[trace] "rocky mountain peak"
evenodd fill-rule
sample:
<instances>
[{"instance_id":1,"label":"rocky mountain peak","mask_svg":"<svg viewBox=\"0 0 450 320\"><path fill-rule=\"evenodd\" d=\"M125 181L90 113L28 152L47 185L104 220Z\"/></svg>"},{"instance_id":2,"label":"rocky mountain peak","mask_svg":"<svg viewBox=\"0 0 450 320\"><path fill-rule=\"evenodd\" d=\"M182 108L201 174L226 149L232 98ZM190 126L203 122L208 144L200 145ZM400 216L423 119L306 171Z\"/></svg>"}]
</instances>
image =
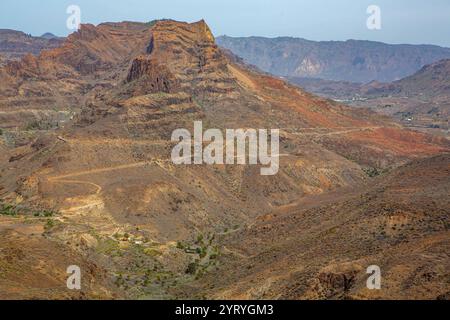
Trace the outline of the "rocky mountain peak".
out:
<instances>
[{"instance_id":1,"label":"rocky mountain peak","mask_svg":"<svg viewBox=\"0 0 450 320\"><path fill-rule=\"evenodd\" d=\"M145 77L152 90L161 90L165 92L173 91L180 84L183 90L190 91L198 85L207 87L210 80L214 78L216 82L228 81L231 76L227 68L227 59L215 43L211 30L203 20L193 23L186 23L169 20L162 20L155 23L150 29L151 37L146 47L145 54L137 56L133 61L127 77L127 83Z\"/></svg>"}]
</instances>

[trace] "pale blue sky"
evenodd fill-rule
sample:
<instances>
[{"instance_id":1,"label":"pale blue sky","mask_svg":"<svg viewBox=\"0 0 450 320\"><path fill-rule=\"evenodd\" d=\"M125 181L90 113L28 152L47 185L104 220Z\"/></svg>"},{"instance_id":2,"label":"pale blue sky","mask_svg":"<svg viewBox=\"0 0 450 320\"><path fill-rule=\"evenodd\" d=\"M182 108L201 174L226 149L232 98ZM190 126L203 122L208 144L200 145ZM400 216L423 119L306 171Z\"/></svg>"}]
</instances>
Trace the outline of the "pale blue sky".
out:
<instances>
[{"instance_id":1,"label":"pale blue sky","mask_svg":"<svg viewBox=\"0 0 450 320\"><path fill-rule=\"evenodd\" d=\"M71 4L79 5L82 11L82 23L97 23L108 21L148 21L161 18L168 18L185 21L194 21L204 18L212 29L215 35L246 36L252 35L273 37L278 36L290 36L301 37L313 40L335 40L358 39L376 40L391 43L436 44L450 47L450 0L234 0L128 0L124 1L106 0L0 0L0 28L7 28L19 30L36 35L52 32L58 35L65 35L70 32L66 27L66 8ZM371 31L366 28L367 15L366 10L371 3L380 6L382 15L382 30Z\"/></svg>"}]
</instances>

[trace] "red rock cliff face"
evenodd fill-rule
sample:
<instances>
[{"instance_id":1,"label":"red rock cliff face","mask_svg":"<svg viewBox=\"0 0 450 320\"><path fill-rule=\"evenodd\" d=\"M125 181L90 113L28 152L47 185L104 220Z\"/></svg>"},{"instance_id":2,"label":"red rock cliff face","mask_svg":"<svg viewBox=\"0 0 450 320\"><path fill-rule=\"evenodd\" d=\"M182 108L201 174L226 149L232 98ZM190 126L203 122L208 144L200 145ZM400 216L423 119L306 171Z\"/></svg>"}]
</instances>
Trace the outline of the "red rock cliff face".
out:
<instances>
[{"instance_id":1,"label":"red rock cliff face","mask_svg":"<svg viewBox=\"0 0 450 320\"><path fill-rule=\"evenodd\" d=\"M95 26L89 24L81 26L80 30L70 35L61 47L53 50L42 53L41 59L50 60L72 66L75 70L84 75L90 74L96 72L109 71L119 65L128 61L138 54L145 52L145 47L148 43L150 39L149 25L137 23L122 23L120 24L108 23Z\"/></svg>"},{"instance_id":2,"label":"red rock cliff face","mask_svg":"<svg viewBox=\"0 0 450 320\"><path fill-rule=\"evenodd\" d=\"M218 63L222 63L225 67L226 62L214 42L214 38L209 28L204 21L192 24L183 24L165 21L156 23L151 32L152 36L146 50L148 54L140 55L134 59L128 74L126 81L131 82L140 79L145 78L147 89L151 92L163 91L164 92L173 92L178 88L180 81L186 83L192 81L194 76L209 70L213 72Z\"/></svg>"},{"instance_id":3,"label":"red rock cliff face","mask_svg":"<svg viewBox=\"0 0 450 320\"><path fill-rule=\"evenodd\" d=\"M168 93L176 91L178 87L178 81L165 65L161 65L154 59L149 56L141 55L134 60L127 77L127 82L132 82L138 80L142 80L140 86L136 88L135 95L139 94L159 92L164 92Z\"/></svg>"},{"instance_id":4,"label":"red rock cliff face","mask_svg":"<svg viewBox=\"0 0 450 320\"><path fill-rule=\"evenodd\" d=\"M21 61L12 61L5 66L6 72L12 76L17 77L30 78L39 74L39 68L38 59L31 54L27 54Z\"/></svg>"},{"instance_id":5,"label":"red rock cliff face","mask_svg":"<svg viewBox=\"0 0 450 320\"><path fill-rule=\"evenodd\" d=\"M212 92L218 91L227 92L232 90L230 84L234 81L227 68L227 60L215 43L214 37L204 20L191 24L172 21L165 21L157 22L151 29L151 37L146 50L147 54L137 57L133 62L127 78L127 83L146 76L149 81L148 85L152 88L168 92L180 89L190 92L194 92L200 90Z\"/></svg>"}]
</instances>

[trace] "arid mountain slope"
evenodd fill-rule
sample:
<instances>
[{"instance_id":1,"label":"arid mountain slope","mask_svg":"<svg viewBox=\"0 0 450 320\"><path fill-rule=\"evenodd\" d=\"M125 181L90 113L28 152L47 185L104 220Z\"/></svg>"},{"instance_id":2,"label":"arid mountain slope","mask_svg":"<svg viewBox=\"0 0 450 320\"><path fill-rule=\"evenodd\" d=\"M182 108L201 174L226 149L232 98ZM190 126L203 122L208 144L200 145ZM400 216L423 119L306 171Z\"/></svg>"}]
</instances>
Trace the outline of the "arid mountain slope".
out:
<instances>
[{"instance_id":1,"label":"arid mountain slope","mask_svg":"<svg viewBox=\"0 0 450 320\"><path fill-rule=\"evenodd\" d=\"M424 67L416 73L403 79L389 83L372 82L365 84L327 81L319 79L289 78L290 82L297 84L309 92L328 98L342 100L354 106L370 108L380 113L392 116L407 125L423 128L440 129L443 133L449 129L450 109L450 60L443 60Z\"/></svg>"},{"instance_id":2,"label":"arid mountain slope","mask_svg":"<svg viewBox=\"0 0 450 320\"><path fill-rule=\"evenodd\" d=\"M118 73L127 72L129 60L140 52L141 48L149 44L148 26L142 24L125 23L121 24L103 24L96 27L84 24L81 30L69 36L60 47L53 50L45 51L37 57L30 55L25 56L21 61L9 63L0 73L0 121L2 128L10 128L14 137L24 139L23 134L17 131L54 129L63 126L76 115L92 94L117 84Z\"/></svg>"},{"instance_id":3,"label":"arid mountain slope","mask_svg":"<svg viewBox=\"0 0 450 320\"><path fill-rule=\"evenodd\" d=\"M45 229L35 234L78 253L90 263L108 271L106 278L113 281L124 297L159 298L177 298L176 288L212 270L222 249L216 242L218 235L250 225L259 217L291 205L308 196L325 194L343 187L353 189L370 183L370 174L394 168L412 159L432 156L449 151L448 141L408 130L370 112L357 110L313 96L281 80L262 74L231 59L217 46L210 30L204 21L189 24L166 20L149 23L106 23L98 26L84 25L58 48L44 52L38 57L27 56L19 62L12 62L0 71L1 138L0 189L4 215L12 215L18 225L25 222ZM186 128L193 132L193 122L202 120L204 128L231 128L280 129L280 172L273 176L260 176L260 166L244 165L174 165L170 157L172 148L171 135L174 129ZM98 286L86 288L88 297L103 291L106 297L115 293L106 282L97 281ZM27 125L21 113L40 119L37 125ZM71 116L62 119L50 118L59 112L66 112ZM46 297L47 293L38 288L36 295ZM11 217L5 217L0 224L9 223ZM62 107L53 111L55 104ZM11 260L11 269L17 265Z\"/></svg>"},{"instance_id":4,"label":"arid mountain slope","mask_svg":"<svg viewBox=\"0 0 450 320\"><path fill-rule=\"evenodd\" d=\"M414 95L433 96L450 95L450 60L446 59L426 66L413 75L393 83L399 87L399 93L409 95L416 94Z\"/></svg>"},{"instance_id":5,"label":"arid mountain slope","mask_svg":"<svg viewBox=\"0 0 450 320\"><path fill-rule=\"evenodd\" d=\"M107 271L89 258L85 257L75 250L63 243L46 238L45 225L36 221L20 221L16 218L8 218L0 217L0 287L0 300L23 299L29 300L44 299L109 299L121 297L120 290L116 287ZM83 271L82 284L83 292L67 290L66 282L68 275L66 271L69 265L78 265Z\"/></svg>"},{"instance_id":6,"label":"arid mountain slope","mask_svg":"<svg viewBox=\"0 0 450 320\"><path fill-rule=\"evenodd\" d=\"M450 260L448 255L450 247L449 229L450 156L447 154L411 163L377 179L373 185L354 192L340 191L301 200L294 206L282 207L260 218L252 225L222 237L221 242L224 246L224 254L220 259L220 267L195 285L185 289L187 293L200 292L210 298L241 299L448 299L450 292L449 272ZM368 290L365 283L369 276L365 270L373 264L382 268L382 290Z\"/></svg>"}]
</instances>

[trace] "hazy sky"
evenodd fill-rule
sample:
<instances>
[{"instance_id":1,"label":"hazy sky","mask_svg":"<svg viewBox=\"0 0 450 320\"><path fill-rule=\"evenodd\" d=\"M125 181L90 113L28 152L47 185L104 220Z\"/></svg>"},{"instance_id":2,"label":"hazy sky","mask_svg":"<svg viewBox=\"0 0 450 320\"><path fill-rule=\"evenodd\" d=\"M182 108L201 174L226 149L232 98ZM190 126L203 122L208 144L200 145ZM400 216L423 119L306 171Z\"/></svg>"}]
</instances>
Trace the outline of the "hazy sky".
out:
<instances>
[{"instance_id":1,"label":"hazy sky","mask_svg":"<svg viewBox=\"0 0 450 320\"><path fill-rule=\"evenodd\" d=\"M50 32L60 35L66 35L70 32L66 27L67 14L66 9L70 4L78 5L81 9L83 23L92 23L96 24L107 21L149 21L154 19L167 18L185 21L194 21L204 18L212 29L215 35L246 36L252 35L273 37L278 36L290 36L301 37L313 40L335 40L358 39L376 40L391 43L436 44L450 47L450 0L222 0L121 0L0 0L0 27L19 30L36 35ZM368 5L377 5L381 8L382 30L369 30L366 26L366 21L369 16L366 12Z\"/></svg>"}]
</instances>

